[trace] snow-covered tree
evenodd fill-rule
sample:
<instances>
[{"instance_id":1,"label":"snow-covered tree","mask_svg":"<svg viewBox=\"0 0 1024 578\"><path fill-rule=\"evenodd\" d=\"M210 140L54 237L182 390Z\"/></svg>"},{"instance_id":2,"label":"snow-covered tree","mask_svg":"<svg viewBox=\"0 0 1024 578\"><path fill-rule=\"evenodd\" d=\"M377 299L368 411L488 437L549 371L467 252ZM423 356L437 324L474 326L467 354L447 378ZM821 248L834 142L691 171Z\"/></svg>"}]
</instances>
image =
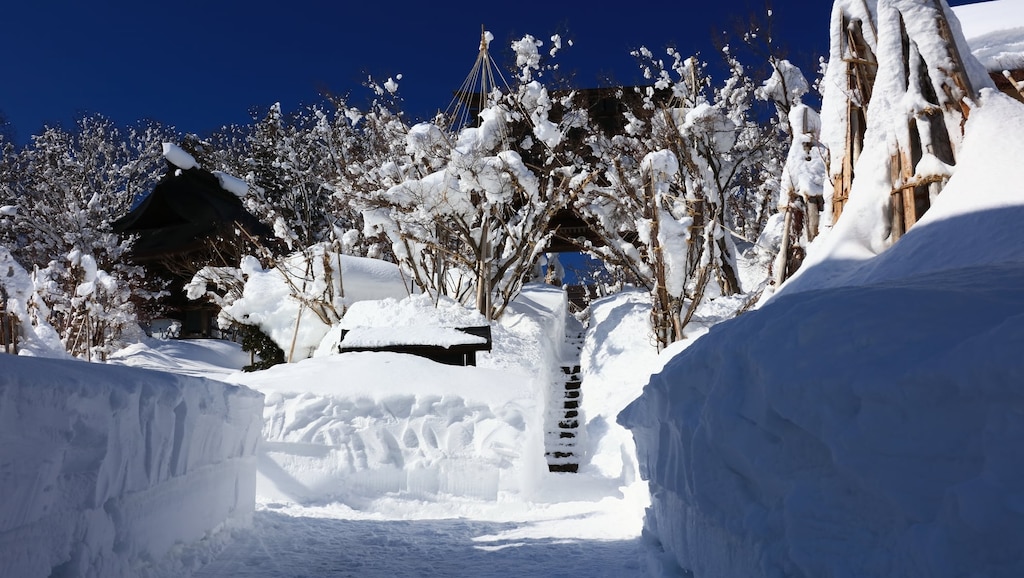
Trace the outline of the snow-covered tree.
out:
<instances>
[{"instance_id":1,"label":"snow-covered tree","mask_svg":"<svg viewBox=\"0 0 1024 578\"><path fill-rule=\"evenodd\" d=\"M734 207L764 204L745 200L750 194L762 199L765 194L766 163L771 164L778 135L772 126L759 122L751 111L756 86L727 48L723 52L731 76L714 91L705 66L696 58L685 58L670 48L668 65L644 48L637 52L645 76L654 82L626 112L626 134L609 137L596 136L592 145L600 158L598 174L587 186L588 195L577 203L577 210L592 223L606 242L589 250L652 292L654 300L653 322L659 347L682 338L684 328L703 298L734 294L740 290L733 236L736 225Z\"/></svg>"},{"instance_id":2,"label":"snow-covered tree","mask_svg":"<svg viewBox=\"0 0 1024 578\"><path fill-rule=\"evenodd\" d=\"M781 177L781 194L778 202L780 218L774 220L776 230L769 231L768 236L778 236L777 254L773 267L773 283L777 287L800 266L806 253L806 247L819 233L822 227L831 225L831 214L825 211L823 191L826 182L828 151L821 141L821 121L817 112L801 101L809 86L801 72L785 60L776 63L775 73L761 88L764 98L776 103L780 113L786 113L786 125L792 133L791 145Z\"/></svg>"},{"instance_id":3,"label":"snow-covered tree","mask_svg":"<svg viewBox=\"0 0 1024 578\"><path fill-rule=\"evenodd\" d=\"M481 313L496 319L516 294L548 241L548 224L555 213L571 201L575 160L565 146L565 132L581 123L585 116L571 108L570 98L557 104L568 108L557 123L551 119L552 97L537 78L542 68L538 50L544 44L529 35L512 44L521 70L516 87L485 85L477 95L483 99L475 125L449 131L443 118L414 126L405 133L405 151L386 150L391 159L381 164L377 186L364 191L366 234L386 236L401 267L424 291L450 296L466 303L472 302ZM488 37L481 42L481 58L487 58Z\"/></svg>"},{"instance_id":4,"label":"snow-covered tree","mask_svg":"<svg viewBox=\"0 0 1024 578\"><path fill-rule=\"evenodd\" d=\"M131 240L119 238L111 229L111 222L128 212L136 197L151 188L164 168L159 144L166 130L157 124L123 130L107 119L96 115L78 119L74 132L49 127L16 157L14 170L18 176L4 184L4 219L0 222L11 251L19 261L34 269L35 281L49 308L50 322L59 333L69 353L83 357L105 356L125 333L137 329L133 297L143 297L141 269L124 261Z\"/></svg>"}]
</instances>

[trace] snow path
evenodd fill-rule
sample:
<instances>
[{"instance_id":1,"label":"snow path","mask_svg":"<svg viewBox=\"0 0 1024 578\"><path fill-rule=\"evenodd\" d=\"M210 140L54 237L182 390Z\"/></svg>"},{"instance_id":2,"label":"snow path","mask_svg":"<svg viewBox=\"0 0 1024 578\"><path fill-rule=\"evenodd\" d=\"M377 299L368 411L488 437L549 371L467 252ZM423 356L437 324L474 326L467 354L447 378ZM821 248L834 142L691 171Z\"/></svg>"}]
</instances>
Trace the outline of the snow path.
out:
<instances>
[{"instance_id":1,"label":"snow path","mask_svg":"<svg viewBox=\"0 0 1024 578\"><path fill-rule=\"evenodd\" d=\"M499 493L498 499L481 499L445 494L385 491L365 493L351 492L329 499L314 493L301 504L281 488L297 484L295 472L276 469L266 453L276 446L264 440L259 461L256 506L252 528L225 530L179 552L181 574L204 578L228 576L262 578L362 576L585 576L600 577L643 576L647 563L641 533L644 508L650 503L645 483L634 480L626 486L619 475L607 476L592 467L579 474L542 474L530 496L515 491ZM208 340L204 341L154 341L117 356L114 362L181 372L202 372L222 378L242 363L234 345ZM282 381L298 380L313 389L339 368L322 368L313 360L297 366ZM383 360L399 364L408 375L418 375L432 370L420 359L392 355ZM309 375L293 373L302 367L317 369ZM369 354L351 354L349 361L364 360ZM350 367L342 373L364 373ZM436 418L451 417L443 411ZM473 476L460 481L467 485Z\"/></svg>"},{"instance_id":2,"label":"snow path","mask_svg":"<svg viewBox=\"0 0 1024 578\"><path fill-rule=\"evenodd\" d=\"M516 522L495 522L458 519L436 520L358 520L299 516L263 508L255 514L253 529L236 533L232 543L219 557L193 576L198 577L232 576L253 578L375 576L569 576L608 577L635 576L640 574L640 538L613 541L518 537L523 524ZM576 520L581 526L587 520Z\"/></svg>"},{"instance_id":3,"label":"snow path","mask_svg":"<svg viewBox=\"0 0 1024 578\"><path fill-rule=\"evenodd\" d=\"M616 489L608 481L581 474L554 474L545 481L545 503L497 502L458 498L442 501L425 501L396 497L384 497L351 506L339 503L306 506L259 501L252 528L234 531L224 551L194 574L195 578L237 577L256 578L423 576L483 576L605 577L644 576L645 552L640 534L642 512L637 509L636 493L646 491L642 485Z\"/></svg>"}]
</instances>

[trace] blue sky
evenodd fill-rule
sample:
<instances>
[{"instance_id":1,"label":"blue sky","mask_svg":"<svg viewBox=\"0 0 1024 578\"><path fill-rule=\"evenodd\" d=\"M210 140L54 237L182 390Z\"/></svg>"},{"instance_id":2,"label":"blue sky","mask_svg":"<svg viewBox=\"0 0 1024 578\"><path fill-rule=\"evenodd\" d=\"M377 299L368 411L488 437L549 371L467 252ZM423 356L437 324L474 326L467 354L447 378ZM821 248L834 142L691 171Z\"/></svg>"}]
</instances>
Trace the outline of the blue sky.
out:
<instances>
[{"instance_id":1,"label":"blue sky","mask_svg":"<svg viewBox=\"0 0 1024 578\"><path fill-rule=\"evenodd\" d=\"M95 0L90 3L62 0L55 2L17 2L5 8L0 34L8 48L0 73L0 110L10 121L21 144L47 124L69 124L78 112L99 113L123 124L150 117L185 131L203 134L225 124L249 122L252 107L262 109L279 100L286 112L318 100L322 90L343 94L357 90L352 104L363 105L359 86L369 73L380 79L403 73L400 91L409 114L422 117L444 108L474 63L481 24L495 35L492 52L499 59L508 55L508 42L528 33L546 41L555 32L575 42L556 58L564 71L575 73L577 87L598 86L608 75L624 85L642 81L629 51L643 44L657 52L671 44L686 53L697 51L712 60L712 38L735 30L740 22L765 11L765 0L667 1L605 3L572 1L544 3L541 10L518 3L326 1L310 0L230 2L219 0L182 0L156 3L119 0ZM775 36L800 65L808 66L826 51L831 2L824 0L773 0Z\"/></svg>"}]
</instances>

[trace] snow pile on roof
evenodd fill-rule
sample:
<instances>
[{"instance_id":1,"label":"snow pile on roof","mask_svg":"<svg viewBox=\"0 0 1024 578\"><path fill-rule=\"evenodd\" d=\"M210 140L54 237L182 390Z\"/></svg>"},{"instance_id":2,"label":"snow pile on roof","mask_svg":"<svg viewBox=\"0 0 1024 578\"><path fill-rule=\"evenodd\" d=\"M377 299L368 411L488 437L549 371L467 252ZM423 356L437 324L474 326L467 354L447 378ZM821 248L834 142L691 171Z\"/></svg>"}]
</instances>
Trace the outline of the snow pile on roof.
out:
<instances>
[{"instance_id":1,"label":"snow pile on roof","mask_svg":"<svg viewBox=\"0 0 1024 578\"><path fill-rule=\"evenodd\" d=\"M188 170L199 166L194 157L175 144L164 142L162 146L163 155L166 160L175 166L184 170Z\"/></svg>"},{"instance_id":2,"label":"snow pile on roof","mask_svg":"<svg viewBox=\"0 0 1024 578\"><path fill-rule=\"evenodd\" d=\"M201 167L194 157L179 146L173 143L166 143L162 143L163 156L168 162L182 170L188 170ZM248 183L242 179L221 171L212 171L212 173L217 179L221 188L231 193L240 198L244 198L248 194L249 188Z\"/></svg>"},{"instance_id":3,"label":"snow pile on roof","mask_svg":"<svg viewBox=\"0 0 1024 578\"><path fill-rule=\"evenodd\" d=\"M990 71L1016 70L1024 68L1024 4L1018 0L993 0L988 2L984 2L954 7L953 10L960 22L962 30L970 45L972 54Z\"/></svg>"},{"instance_id":4,"label":"snow pile on roof","mask_svg":"<svg viewBox=\"0 0 1024 578\"><path fill-rule=\"evenodd\" d=\"M248 193L249 187L247 182L242 179L221 171L213 171L212 173L216 176L221 187L222 188L240 198L244 198Z\"/></svg>"},{"instance_id":5,"label":"snow pile on roof","mask_svg":"<svg viewBox=\"0 0 1024 578\"><path fill-rule=\"evenodd\" d=\"M247 389L197 378L66 360L36 359L6 356L0 374L0 495L0 575L21 577L74 576L133 577L143 575L187 575L190 560L180 557L182 546L199 542L222 528L248 524L254 508L256 457L262 396Z\"/></svg>"},{"instance_id":6,"label":"snow pile on roof","mask_svg":"<svg viewBox=\"0 0 1024 578\"><path fill-rule=\"evenodd\" d=\"M1024 320L1024 183L1007 175L1024 153L1024 106L991 91L971 113L957 170L924 218L888 251L873 259L833 243L763 307L717 327L668 363L618 419L635 433L642 475L650 481L653 499L645 525L673 563L700 576L1024 576L1024 510L1024 411L1024 334L1019 330Z\"/></svg>"},{"instance_id":7,"label":"snow pile on roof","mask_svg":"<svg viewBox=\"0 0 1024 578\"><path fill-rule=\"evenodd\" d=\"M363 327L462 327L488 325L487 319L474 309L468 308L450 298L443 296L433 297L425 293L417 296L368 300L352 304L342 321L341 326L348 329Z\"/></svg>"}]
</instances>

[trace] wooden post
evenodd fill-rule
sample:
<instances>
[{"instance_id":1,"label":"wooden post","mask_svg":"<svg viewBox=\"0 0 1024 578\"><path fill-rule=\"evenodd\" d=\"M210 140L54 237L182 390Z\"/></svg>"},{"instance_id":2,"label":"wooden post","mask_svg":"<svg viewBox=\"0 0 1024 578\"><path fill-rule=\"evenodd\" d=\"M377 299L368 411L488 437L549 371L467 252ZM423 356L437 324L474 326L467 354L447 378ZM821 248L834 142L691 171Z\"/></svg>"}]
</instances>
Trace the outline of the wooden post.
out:
<instances>
[{"instance_id":1,"label":"wooden post","mask_svg":"<svg viewBox=\"0 0 1024 578\"><path fill-rule=\"evenodd\" d=\"M952 78L959 88L964 92L963 96L972 100L976 98L977 94L969 78L957 45L953 38L948 20L943 9L943 3L939 0L932 0L937 13L937 23L939 35L945 42L948 48L949 55L953 62L953 69L951 73Z\"/></svg>"}]
</instances>

